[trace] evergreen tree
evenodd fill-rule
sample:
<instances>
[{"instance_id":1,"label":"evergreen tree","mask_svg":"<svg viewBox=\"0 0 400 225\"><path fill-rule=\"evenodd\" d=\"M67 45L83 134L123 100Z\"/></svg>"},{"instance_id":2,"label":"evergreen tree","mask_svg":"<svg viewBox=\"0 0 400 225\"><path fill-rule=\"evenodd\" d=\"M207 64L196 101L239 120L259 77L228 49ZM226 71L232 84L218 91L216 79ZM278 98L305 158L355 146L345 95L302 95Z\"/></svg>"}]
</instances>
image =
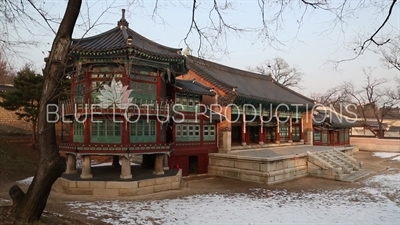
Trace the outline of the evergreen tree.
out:
<instances>
[{"instance_id":1,"label":"evergreen tree","mask_svg":"<svg viewBox=\"0 0 400 225\"><path fill-rule=\"evenodd\" d=\"M24 120L27 122L32 123L32 146L35 147L36 142L36 138L35 136L37 128L38 112L40 104L40 101L43 84L43 76L36 73L31 69L29 65L26 65L23 69L18 72L14 80L15 91L7 92L0 95L2 98L0 105L1 106L8 110L15 111L19 119Z\"/></svg>"}]
</instances>

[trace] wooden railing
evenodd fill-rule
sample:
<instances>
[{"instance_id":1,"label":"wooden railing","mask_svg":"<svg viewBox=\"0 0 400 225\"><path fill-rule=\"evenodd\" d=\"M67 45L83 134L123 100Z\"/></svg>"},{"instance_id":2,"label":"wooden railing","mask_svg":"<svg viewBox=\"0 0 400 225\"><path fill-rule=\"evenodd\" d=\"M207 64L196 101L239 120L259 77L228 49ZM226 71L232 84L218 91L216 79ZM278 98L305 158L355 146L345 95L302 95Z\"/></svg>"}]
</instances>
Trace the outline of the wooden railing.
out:
<instances>
[{"instance_id":1,"label":"wooden railing","mask_svg":"<svg viewBox=\"0 0 400 225\"><path fill-rule=\"evenodd\" d=\"M115 104L108 106L104 105L96 98L89 98L85 102L83 98L77 98L73 99L65 100L59 103L59 110L63 115L86 114L91 114L95 113L102 114L111 114L109 113L118 114L124 114L129 113L129 114L152 115L161 115L163 116L168 115L172 115L172 110L171 103L167 101L143 100L137 99L133 99L131 103L122 109L118 108Z\"/></svg>"},{"instance_id":2,"label":"wooden railing","mask_svg":"<svg viewBox=\"0 0 400 225\"><path fill-rule=\"evenodd\" d=\"M79 154L80 153L84 154L85 153L105 153L103 154L112 153L129 153L152 152L167 152L172 151L175 145L174 143L164 143L158 144L154 143L147 144L143 143L121 144L111 144L103 143L105 144L100 144L68 143L60 143L59 148L61 152L67 152Z\"/></svg>"}]
</instances>

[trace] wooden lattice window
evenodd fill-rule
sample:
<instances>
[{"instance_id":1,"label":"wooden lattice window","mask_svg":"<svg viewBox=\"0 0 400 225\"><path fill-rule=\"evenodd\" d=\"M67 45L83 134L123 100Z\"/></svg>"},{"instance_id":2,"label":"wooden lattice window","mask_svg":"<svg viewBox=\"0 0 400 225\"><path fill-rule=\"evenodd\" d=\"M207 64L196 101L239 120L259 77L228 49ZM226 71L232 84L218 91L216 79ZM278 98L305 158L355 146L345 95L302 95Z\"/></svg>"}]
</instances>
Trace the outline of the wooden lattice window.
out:
<instances>
[{"instance_id":1,"label":"wooden lattice window","mask_svg":"<svg viewBox=\"0 0 400 225\"><path fill-rule=\"evenodd\" d=\"M150 121L142 120L138 120L138 121L130 123L130 142L133 143L151 142L155 142L156 140L156 121L154 120L148 120Z\"/></svg>"},{"instance_id":2,"label":"wooden lattice window","mask_svg":"<svg viewBox=\"0 0 400 225\"><path fill-rule=\"evenodd\" d=\"M73 125L73 141L76 142L83 142L84 140L84 128L83 123L82 123L75 121Z\"/></svg>"},{"instance_id":3,"label":"wooden lattice window","mask_svg":"<svg viewBox=\"0 0 400 225\"><path fill-rule=\"evenodd\" d=\"M204 140L215 140L215 125L204 125L203 130L203 136Z\"/></svg>"},{"instance_id":4,"label":"wooden lattice window","mask_svg":"<svg viewBox=\"0 0 400 225\"><path fill-rule=\"evenodd\" d=\"M121 143L121 122L117 121L109 120L96 120L91 122L91 142L94 143Z\"/></svg>"}]
</instances>

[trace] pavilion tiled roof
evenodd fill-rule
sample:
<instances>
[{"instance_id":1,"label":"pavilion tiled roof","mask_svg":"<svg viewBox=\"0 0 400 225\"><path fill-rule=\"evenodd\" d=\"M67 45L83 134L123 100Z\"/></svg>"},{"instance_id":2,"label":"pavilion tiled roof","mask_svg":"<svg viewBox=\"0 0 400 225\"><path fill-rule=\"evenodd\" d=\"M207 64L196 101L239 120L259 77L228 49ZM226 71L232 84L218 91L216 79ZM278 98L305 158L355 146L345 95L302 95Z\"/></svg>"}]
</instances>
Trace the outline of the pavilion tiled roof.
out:
<instances>
[{"instance_id":1,"label":"pavilion tiled roof","mask_svg":"<svg viewBox=\"0 0 400 225\"><path fill-rule=\"evenodd\" d=\"M187 56L187 63L188 69L193 71L200 76L212 84L221 89L226 93L235 95L235 101L249 102L253 101L262 102L266 102L275 104L279 104L283 103L288 104L301 104L310 106L314 105L313 100L302 95L278 83L270 76L258 74L229 67L202 59L192 56Z\"/></svg>"},{"instance_id":2,"label":"pavilion tiled roof","mask_svg":"<svg viewBox=\"0 0 400 225\"><path fill-rule=\"evenodd\" d=\"M128 49L132 51L134 55L146 58L167 61L180 61L184 60L184 56L181 53L182 48L171 48L157 43L144 37L128 27L129 23L125 20L124 11L123 9L123 15L121 20L117 22L117 27L92 37L72 39L71 52L91 56L100 56L105 54L118 53Z\"/></svg>"},{"instance_id":3,"label":"pavilion tiled roof","mask_svg":"<svg viewBox=\"0 0 400 225\"><path fill-rule=\"evenodd\" d=\"M313 121L313 125L319 127L330 129L341 128L349 128L357 126L359 123L354 119L347 117L344 116L336 112L334 112L330 110L320 110L316 109L315 111L314 109Z\"/></svg>"},{"instance_id":4,"label":"pavilion tiled roof","mask_svg":"<svg viewBox=\"0 0 400 225\"><path fill-rule=\"evenodd\" d=\"M186 93L190 93L194 94L203 95L214 96L215 94L215 93L212 88L207 87L199 83L194 80L191 81L187 80L181 80L177 79L176 82L176 84L174 86L181 90L182 92Z\"/></svg>"}]
</instances>

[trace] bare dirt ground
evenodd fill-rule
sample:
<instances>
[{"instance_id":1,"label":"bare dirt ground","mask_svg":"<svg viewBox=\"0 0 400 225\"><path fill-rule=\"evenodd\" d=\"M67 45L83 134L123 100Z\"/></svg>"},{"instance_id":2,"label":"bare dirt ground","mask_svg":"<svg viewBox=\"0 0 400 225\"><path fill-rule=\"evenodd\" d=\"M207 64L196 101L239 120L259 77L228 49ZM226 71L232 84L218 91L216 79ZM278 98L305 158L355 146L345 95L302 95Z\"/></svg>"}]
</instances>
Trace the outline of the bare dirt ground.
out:
<instances>
[{"instance_id":1,"label":"bare dirt ground","mask_svg":"<svg viewBox=\"0 0 400 225\"><path fill-rule=\"evenodd\" d=\"M70 196L52 192L49 198L46 210L46 216L55 218L63 215L60 220L69 221L64 224L106 224L98 218L88 218L83 215L69 212L69 208L65 203L73 201L82 201L117 200L128 200L143 201L150 200L173 199L192 195L216 193L223 194L248 193L254 188L264 188L272 190L303 191L334 190L348 188L359 188L363 187L363 183L349 183L310 177L306 177L289 182L273 185L258 184L230 179L209 176L199 176L184 178L181 189L177 190L141 196L131 197L102 198L90 196ZM365 169L372 172L371 176L377 174L384 173L389 169L400 170L400 162L388 159L373 156L373 152L357 152L353 154L357 161L363 162ZM19 175L12 179L0 179L0 199L9 199L8 194L9 188L14 184L16 180L23 178ZM53 219L46 218L39 224L53 223L60 223ZM33 171L25 172L25 177L32 176ZM28 187L22 187L24 191Z\"/></svg>"}]
</instances>

